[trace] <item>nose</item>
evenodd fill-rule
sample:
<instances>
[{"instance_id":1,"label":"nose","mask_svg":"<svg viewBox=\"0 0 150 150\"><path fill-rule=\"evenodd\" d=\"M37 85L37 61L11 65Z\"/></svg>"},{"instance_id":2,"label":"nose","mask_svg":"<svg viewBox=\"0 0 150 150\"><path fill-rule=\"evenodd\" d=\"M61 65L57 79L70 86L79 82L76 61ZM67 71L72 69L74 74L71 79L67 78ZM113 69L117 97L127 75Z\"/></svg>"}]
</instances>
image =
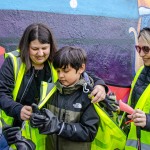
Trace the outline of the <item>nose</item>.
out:
<instances>
[{"instance_id":1,"label":"nose","mask_svg":"<svg viewBox=\"0 0 150 150\"><path fill-rule=\"evenodd\" d=\"M146 55L145 54L142 49L139 54L141 58L142 57Z\"/></svg>"},{"instance_id":2,"label":"nose","mask_svg":"<svg viewBox=\"0 0 150 150\"><path fill-rule=\"evenodd\" d=\"M58 74L59 78L63 78L64 76L63 72L59 72Z\"/></svg>"},{"instance_id":3,"label":"nose","mask_svg":"<svg viewBox=\"0 0 150 150\"><path fill-rule=\"evenodd\" d=\"M37 54L39 55L37 56L43 56L44 54L43 50L41 49L39 49Z\"/></svg>"}]
</instances>

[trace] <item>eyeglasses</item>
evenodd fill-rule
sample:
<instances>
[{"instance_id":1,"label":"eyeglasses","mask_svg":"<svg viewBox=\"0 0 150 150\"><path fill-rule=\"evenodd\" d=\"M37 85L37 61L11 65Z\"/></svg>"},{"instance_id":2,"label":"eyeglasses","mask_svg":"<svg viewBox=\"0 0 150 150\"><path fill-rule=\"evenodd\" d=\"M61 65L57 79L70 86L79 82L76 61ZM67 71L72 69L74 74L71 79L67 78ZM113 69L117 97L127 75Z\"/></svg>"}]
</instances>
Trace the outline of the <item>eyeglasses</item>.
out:
<instances>
[{"instance_id":1,"label":"eyeglasses","mask_svg":"<svg viewBox=\"0 0 150 150\"><path fill-rule=\"evenodd\" d=\"M143 46L141 47L137 45L135 47L138 53L141 53L141 49L144 53L144 54L148 54L150 50L150 47L146 46Z\"/></svg>"}]
</instances>

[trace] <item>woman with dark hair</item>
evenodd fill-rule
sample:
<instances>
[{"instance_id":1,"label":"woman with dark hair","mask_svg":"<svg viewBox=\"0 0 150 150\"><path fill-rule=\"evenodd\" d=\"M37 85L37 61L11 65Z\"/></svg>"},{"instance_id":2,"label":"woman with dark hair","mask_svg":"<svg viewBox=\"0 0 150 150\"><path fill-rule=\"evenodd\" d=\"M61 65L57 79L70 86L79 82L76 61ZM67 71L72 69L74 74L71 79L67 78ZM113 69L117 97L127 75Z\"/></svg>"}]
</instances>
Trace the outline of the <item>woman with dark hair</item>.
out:
<instances>
[{"instance_id":1,"label":"woman with dark hair","mask_svg":"<svg viewBox=\"0 0 150 150\"><path fill-rule=\"evenodd\" d=\"M44 141L44 137L38 133L35 129L31 129L30 125L26 122L24 128L24 121L29 120L32 112L31 104L34 103L41 105L39 107L43 106L46 100L45 99L46 93L48 93L48 87L44 85L47 83L56 82L58 78L55 70L52 65L53 56L56 51L56 46L54 38L50 29L46 26L40 23L36 23L28 26L25 30L19 44L18 50L10 52L6 54L6 58L1 68L0 73L0 107L3 111L1 117L4 118L6 123L10 125L17 126L21 126L23 122L24 129L22 134L26 137L32 139L36 145L36 149L43 150L45 145L43 141ZM96 77L94 79L95 85L94 89L91 95L95 96L92 102L96 102L104 99L106 95L107 88L103 80ZM45 89L40 89L43 87ZM41 101L44 100L44 103Z\"/></svg>"},{"instance_id":2,"label":"woman with dark hair","mask_svg":"<svg viewBox=\"0 0 150 150\"><path fill-rule=\"evenodd\" d=\"M35 42L37 41L38 44L49 44L49 47L47 47L46 46L44 50L43 48L44 52L46 49L47 48L48 52L46 59L49 60L51 63L52 61L53 56L56 51L56 46L52 32L48 27L43 24L31 24L31 25L27 27L21 39L19 44L20 54L21 60L26 64L27 70L30 69L33 64L31 61L34 62L29 52L29 50L30 46L32 50L36 51L36 49L34 49L38 47ZM36 45L37 46L34 48L32 48L32 43ZM40 64L44 65L43 63Z\"/></svg>"}]
</instances>

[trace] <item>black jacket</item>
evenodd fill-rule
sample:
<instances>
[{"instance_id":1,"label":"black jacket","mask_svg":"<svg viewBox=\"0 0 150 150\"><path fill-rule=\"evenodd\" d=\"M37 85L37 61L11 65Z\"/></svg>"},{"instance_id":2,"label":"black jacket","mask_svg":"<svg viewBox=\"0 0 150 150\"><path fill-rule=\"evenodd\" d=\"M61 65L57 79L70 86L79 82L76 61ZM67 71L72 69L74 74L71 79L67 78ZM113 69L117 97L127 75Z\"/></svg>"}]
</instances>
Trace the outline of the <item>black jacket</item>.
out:
<instances>
[{"instance_id":1,"label":"black jacket","mask_svg":"<svg viewBox=\"0 0 150 150\"><path fill-rule=\"evenodd\" d=\"M145 66L140 75L134 87L131 99L131 105L134 109L136 105L138 101L138 100L146 88L150 83L150 68L149 66ZM150 113L148 114L146 114L147 122L146 121L146 125L144 128L140 128L144 130L150 131Z\"/></svg>"},{"instance_id":2,"label":"black jacket","mask_svg":"<svg viewBox=\"0 0 150 150\"><path fill-rule=\"evenodd\" d=\"M40 71L37 77L35 77L35 70L33 67L27 72L25 74L22 81L17 97L16 102L13 99L12 92L14 88L15 85L14 80L14 73L13 64L10 58L8 56L1 67L0 72L0 108L4 110L7 115L15 118L16 121L18 121L20 122L15 124L19 125L21 124L20 116L20 112L23 106L26 105L30 105L34 102L36 104L39 98L40 88L40 83L42 80L47 82L49 79L49 82L51 82L50 77L51 79L51 71L49 65L48 67L48 63L45 63L44 68L44 69ZM108 89L103 80L95 76L91 75L92 78L94 79L95 85L104 85L107 93Z\"/></svg>"},{"instance_id":3,"label":"black jacket","mask_svg":"<svg viewBox=\"0 0 150 150\"><path fill-rule=\"evenodd\" d=\"M74 150L78 149L89 150L91 149L91 141L93 141L96 135L98 129L99 123L99 117L96 112L93 105L88 97L88 94L83 92L83 88L82 85L78 85L78 89L73 87L65 89L65 87L63 87L60 91L60 88L58 88L57 92L53 94L49 101L47 103L47 108L55 114L58 118L60 122L64 122L64 126L62 130L59 134L48 135L47 140L47 149L52 148L50 149L57 150Z\"/></svg>"},{"instance_id":4,"label":"black jacket","mask_svg":"<svg viewBox=\"0 0 150 150\"><path fill-rule=\"evenodd\" d=\"M39 74L38 72L37 77L35 75L36 71L33 66L28 72L26 72L22 80L18 94L16 99L16 103L13 99L12 92L14 88L15 85L14 80L14 76L13 65L11 60L8 56L4 62L0 70L0 108L4 110L8 116L14 117L16 123L14 123L14 126L19 125L20 127L21 123L20 116L20 112L22 108L25 105L29 105L30 107L32 103L38 103L38 100L40 96L40 87L41 81L46 81L47 83L48 79L51 83L51 71L49 66L47 62L45 63L44 68L43 70L39 70Z\"/></svg>"}]
</instances>

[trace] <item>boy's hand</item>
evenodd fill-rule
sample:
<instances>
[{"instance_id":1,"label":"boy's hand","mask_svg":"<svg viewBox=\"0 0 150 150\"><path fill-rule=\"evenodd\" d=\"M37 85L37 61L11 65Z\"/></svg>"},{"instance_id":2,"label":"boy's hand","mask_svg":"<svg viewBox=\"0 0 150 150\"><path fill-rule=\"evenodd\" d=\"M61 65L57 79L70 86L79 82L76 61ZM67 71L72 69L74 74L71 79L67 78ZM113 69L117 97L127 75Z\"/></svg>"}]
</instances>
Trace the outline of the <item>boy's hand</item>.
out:
<instances>
[{"instance_id":1,"label":"boy's hand","mask_svg":"<svg viewBox=\"0 0 150 150\"><path fill-rule=\"evenodd\" d=\"M105 99L106 96L105 87L101 85L96 85L93 90L89 96L92 100L91 102L94 103L96 103Z\"/></svg>"},{"instance_id":2,"label":"boy's hand","mask_svg":"<svg viewBox=\"0 0 150 150\"><path fill-rule=\"evenodd\" d=\"M42 134L51 134L55 133L58 134L59 133L62 126L62 124L58 119L58 117L53 114L50 110L44 108L43 110L43 114L44 113L46 117L45 122L42 127L38 128L39 129L39 133Z\"/></svg>"},{"instance_id":3,"label":"boy's hand","mask_svg":"<svg viewBox=\"0 0 150 150\"><path fill-rule=\"evenodd\" d=\"M40 134L49 134L58 133L61 127L61 124L56 116L49 110L44 108L43 110L42 108L42 113L40 114L33 113L31 117L30 122L32 127L38 128Z\"/></svg>"},{"instance_id":4,"label":"boy's hand","mask_svg":"<svg viewBox=\"0 0 150 150\"><path fill-rule=\"evenodd\" d=\"M33 112L30 119L31 126L35 128L39 128L43 126L46 122L47 121L46 116L46 115L39 110L38 105L33 103L32 106L32 112Z\"/></svg>"},{"instance_id":5,"label":"boy's hand","mask_svg":"<svg viewBox=\"0 0 150 150\"><path fill-rule=\"evenodd\" d=\"M32 127L36 128L40 128L45 124L47 123L47 119L45 115L40 114L32 113L30 120L30 123Z\"/></svg>"}]
</instances>

